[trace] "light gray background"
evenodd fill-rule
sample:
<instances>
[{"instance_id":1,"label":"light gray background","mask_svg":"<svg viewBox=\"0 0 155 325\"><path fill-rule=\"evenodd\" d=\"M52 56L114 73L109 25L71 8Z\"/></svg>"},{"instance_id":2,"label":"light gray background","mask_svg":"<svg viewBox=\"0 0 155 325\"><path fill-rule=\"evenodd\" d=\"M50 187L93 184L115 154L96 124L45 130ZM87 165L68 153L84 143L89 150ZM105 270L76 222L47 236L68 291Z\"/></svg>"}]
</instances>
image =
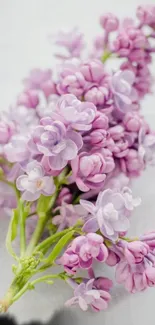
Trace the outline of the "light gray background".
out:
<instances>
[{"instance_id":1,"label":"light gray background","mask_svg":"<svg viewBox=\"0 0 155 325\"><path fill-rule=\"evenodd\" d=\"M106 11L111 11L117 14L121 17L128 15L133 17L135 8L139 4L147 4L148 0L131 0L127 1L121 0L109 0L107 1L99 0L0 0L0 109L6 109L10 103L14 101L15 97L21 86L21 79L26 76L30 68L37 67L52 67L53 61L52 57L53 51L53 47L48 40L48 35L57 31L61 28L71 28L78 25L85 33L87 41L91 40L96 33L100 31L98 23L98 17ZM155 288L147 291L141 294L129 295L120 288L116 288L113 293L113 300L108 311L97 314L88 313L84 313L78 310L76 312L79 318L79 323L91 324L120 325L154 324L155 318ZM66 298L71 297L72 291L63 283L57 282L54 286L42 285L38 285L35 292L29 292L9 310L22 321L34 318L39 318L46 319L52 314L54 310L62 306ZM137 209L132 218L131 233L135 235L155 228L155 169L148 168L148 170L143 173L142 177L133 184L134 193L141 196L143 200L141 207ZM4 239L5 241L6 228L8 220L4 220L3 216L0 216L0 295L2 297L11 280L11 260L6 253ZM147 119L155 130L155 96L147 97L143 104L143 111Z\"/></svg>"}]
</instances>

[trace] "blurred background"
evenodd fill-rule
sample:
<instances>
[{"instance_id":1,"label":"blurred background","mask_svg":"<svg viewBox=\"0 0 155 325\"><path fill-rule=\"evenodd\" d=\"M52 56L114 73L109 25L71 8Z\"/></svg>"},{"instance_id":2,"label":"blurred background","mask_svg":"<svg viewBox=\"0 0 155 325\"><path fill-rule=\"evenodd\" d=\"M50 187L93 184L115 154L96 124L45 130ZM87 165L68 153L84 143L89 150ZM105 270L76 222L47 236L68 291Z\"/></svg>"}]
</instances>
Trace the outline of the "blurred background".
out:
<instances>
[{"instance_id":1,"label":"blurred background","mask_svg":"<svg viewBox=\"0 0 155 325\"><path fill-rule=\"evenodd\" d=\"M61 29L70 29L76 26L85 33L85 38L88 44L100 30L98 21L101 14L105 12L110 11L121 17L129 16L133 18L135 14L136 7L140 4L149 4L148 0L132 0L128 1L120 0L50 0L0 0L0 109L4 110L13 102L21 87L21 81L28 73L30 69L35 67L46 68L51 68L55 66L57 61L53 58L54 48L49 36L54 34ZM79 310L75 310L75 325L81 323L103 325L131 325L144 324L152 325L155 320L154 306L155 296L155 289L151 289L144 293L133 295L128 295L121 287L116 287L112 294L113 300L108 311L99 314L85 313ZM42 284L37 286L35 292L29 292L18 302L9 310L21 321L27 321L30 319L46 319L57 309L61 307L67 298L71 297L72 293L65 283L56 282L53 286ZM136 211L132 218L132 224L130 232L135 235L155 228L155 168L150 168L144 172L142 177L133 183L133 187L134 193L142 197L142 205ZM0 263L1 267L0 276L0 298L4 293L11 280L11 267L12 261L5 250L5 238L8 220L0 216ZM148 96L143 103L143 112L151 126L155 129L155 96L153 93L152 96ZM151 70L155 70L155 63Z\"/></svg>"}]
</instances>

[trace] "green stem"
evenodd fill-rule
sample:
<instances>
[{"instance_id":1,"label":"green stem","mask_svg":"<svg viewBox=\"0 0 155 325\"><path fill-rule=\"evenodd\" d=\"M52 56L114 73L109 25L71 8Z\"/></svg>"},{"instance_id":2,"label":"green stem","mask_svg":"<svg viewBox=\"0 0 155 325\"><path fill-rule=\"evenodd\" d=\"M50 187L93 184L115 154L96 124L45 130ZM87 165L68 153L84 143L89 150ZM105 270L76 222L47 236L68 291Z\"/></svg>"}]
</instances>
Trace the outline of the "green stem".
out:
<instances>
[{"instance_id":1,"label":"green stem","mask_svg":"<svg viewBox=\"0 0 155 325\"><path fill-rule=\"evenodd\" d=\"M56 198L57 198L58 192L57 190L53 195L50 202L48 211L45 213L43 212L42 211L39 215L39 219L36 227L26 251L26 255L30 255L32 254L35 247L38 243L43 233L45 227L48 220L49 216L48 212L54 206Z\"/></svg>"},{"instance_id":2,"label":"green stem","mask_svg":"<svg viewBox=\"0 0 155 325\"><path fill-rule=\"evenodd\" d=\"M58 239L67 233L68 231L73 230L72 226L71 228L66 229L60 232L56 233L53 235L52 235L43 241L38 245L36 247L34 251L35 254L38 251L40 251L48 248Z\"/></svg>"},{"instance_id":3,"label":"green stem","mask_svg":"<svg viewBox=\"0 0 155 325\"><path fill-rule=\"evenodd\" d=\"M13 297L10 305L14 303L16 301L27 291L29 287L29 283L26 283L20 291Z\"/></svg>"},{"instance_id":4,"label":"green stem","mask_svg":"<svg viewBox=\"0 0 155 325\"><path fill-rule=\"evenodd\" d=\"M57 279L61 277L57 274L53 274L51 275L46 275L32 281L31 284L33 286L41 282L48 281L48 280L56 278Z\"/></svg>"},{"instance_id":5,"label":"green stem","mask_svg":"<svg viewBox=\"0 0 155 325\"><path fill-rule=\"evenodd\" d=\"M38 243L38 242L40 239L44 230L46 223L48 219L48 217L45 213L45 215L40 216L36 227L29 244L26 251L26 255L30 256L32 254L35 247Z\"/></svg>"},{"instance_id":6,"label":"green stem","mask_svg":"<svg viewBox=\"0 0 155 325\"><path fill-rule=\"evenodd\" d=\"M104 63L109 59L112 54L112 53L106 50L105 50L101 58L102 63Z\"/></svg>"},{"instance_id":7,"label":"green stem","mask_svg":"<svg viewBox=\"0 0 155 325\"><path fill-rule=\"evenodd\" d=\"M25 252L26 246L26 240L25 227L25 223L26 217L24 211L23 203L20 199L19 204L19 215L20 231L20 249L21 257L23 257Z\"/></svg>"}]
</instances>

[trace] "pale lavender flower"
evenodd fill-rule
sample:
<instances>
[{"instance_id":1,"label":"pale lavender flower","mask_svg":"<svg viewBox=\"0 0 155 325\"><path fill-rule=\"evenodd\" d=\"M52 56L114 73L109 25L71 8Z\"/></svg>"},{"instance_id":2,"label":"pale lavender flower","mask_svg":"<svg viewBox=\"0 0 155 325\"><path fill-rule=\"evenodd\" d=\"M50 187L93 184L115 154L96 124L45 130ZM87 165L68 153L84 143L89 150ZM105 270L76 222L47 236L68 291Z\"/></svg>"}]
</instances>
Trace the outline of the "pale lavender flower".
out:
<instances>
[{"instance_id":1,"label":"pale lavender flower","mask_svg":"<svg viewBox=\"0 0 155 325\"><path fill-rule=\"evenodd\" d=\"M132 293L143 291L148 287L152 287L155 286L155 268L149 262L136 264L130 264L124 259L117 264L116 271L116 279L117 283L122 284L125 286L126 290Z\"/></svg>"},{"instance_id":2,"label":"pale lavender flower","mask_svg":"<svg viewBox=\"0 0 155 325\"><path fill-rule=\"evenodd\" d=\"M139 154L142 159L145 163L150 163L148 164L154 165L155 163L155 134L151 133L146 133L146 129L144 128L142 128L139 133Z\"/></svg>"},{"instance_id":3,"label":"pale lavender flower","mask_svg":"<svg viewBox=\"0 0 155 325\"><path fill-rule=\"evenodd\" d=\"M130 242L128 243L124 241L120 241L118 244L119 247L123 248L123 253L125 258L129 264L137 264L142 262L143 261L145 256L147 256L150 250L148 245L145 243L140 241L136 241Z\"/></svg>"},{"instance_id":4,"label":"pale lavender flower","mask_svg":"<svg viewBox=\"0 0 155 325\"><path fill-rule=\"evenodd\" d=\"M14 191L10 186L3 182L0 182L0 210L1 216L5 214L10 214L11 209L15 209L17 204L16 197Z\"/></svg>"},{"instance_id":5,"label":"pale lavender flower","mask_svg":"<svg viewBox=\"0 0 155 325\"><path fill-rule=\"evenodd\" d=\"M28 163L26 170L26 175L22 175L17 178L16 185L19 190L23 192L22 197L23 200L29 201L33 201L37 200L40 196L42 194L46 196L49 196L53 194L55 190L55 186L52 177L46 176L42 167L41 164L36 161L31 161L33 162Z\"/></svg>"},{"instance_id":6,"label":"pale lavender flower","mask_svg":"<svg viewBox=\"0 0 155 325\"><path fill-rule=\"evenodd\" d=\"M24 79L24 85L25 85L27 89L42 89L42 86L51 79L52 75L52 71L50 69L46 70L36 69L34 69L30 71L30 74L28 78Z\"/></svg>"},{"instance_id":7,"label":"pale lavender flower","mask_svg":"<svg viewBox=\"0 0 155 325\"><path fill-rule=\"evenodd\" d=\"M33 89L31 90L32 89L25 91L18 96L17 101L17 105L21 105L25 106L29 108L36 108L39 103L39 97L38 93L34 90Z\"/></svg>"},{"instance_id":8,"label":"pale lavender flower","mask_svg":"<svg viewBox=\"0 0 155 325\"><path fill-rule=\"evenodd\" d=\"M103 15L100 18L100 23L102 27L106 30L106 32L116 31L117 30L119 25L119 21L117 17L111 13L107 13Z\"/></svg>"},{"instance_id":9,"label":"pale lavender flower","mask_svg":"<svg viewBox=\"0 0 155 325\"><path fill-rule=\"evenodd\" d=\"M52 218L52 222L53 224L58 226L58 229L59 231L65 228L70 227L76 224L76 223L79 219L84 218L86 217L88 213L87 212L80 204L78 205L67 204L64 200L61 205L56 208L54 212L59 211L59 214Z\"/></svg>"},{"instance_id":10,"label":"pale lavender flower","mask_svg":"<svg viewBox=\"0 0 155 325\"><path fill-rule=\"evenodd\" d=\"M109 79L109 75L105 72L104 66L100 60L94 59L95 60L90 60L82 64L81 63L80 70L81 72L87 82L91 83L95 83L102 86L106 82L107 84L107 79Z\"/></svg>"},{"instance_id":11,"label":"pale lavender flower","mask_svg":"<svg viewBox=\"0 0 155 325\"><path fill-rule=\"evenodd\" d=\"M13 134L14 134L15 130L15 126L13 122L8 119L6 119L2 118L0 121L0 144L3 145L7 143L8 143L8 142Z\"/></svg>"},{"instance_id":12,"label":"pale lavender flower","mask_svg":"<svg viewBox=\"0 0 155 325\"><path fill-rule=\"evenodd\" d=\"M129 211L133 210L133 206L137 206L140 202L135 202L130 195L132 194L126 195L124 191L120 192L113 190L108 189L99 193L97 200L95 205L89 201L81 200L80 202L83 207L91 214L91 218L86 222L83 228L86 232L92 231L96 232L99 228L103 235L113 241L117 240L120 232L128 231L129 225L129 220L127 216Z\"/></svg>"},{"instance_id":13,"label":"pale lavender flower","mask_svg":"<svg viewBox=\"0 0 155 325\"><path fill-rule=\"evenodd\" d=\"M144 5L138 6L137 11L137 16L140 21L142 25L148 25L153 28L155 27L155 5L151 5L147 4L149 5Z\"/></svg>"},{"instance_id":14,"label":"pale lavender flower","mask_svg":"<svg viewBox=\"0 0 155 325\"><path fill-rule=\"evenodd\" d=\"M68 52L70 54L64 55L58 55L60 54L56 55L61 58L66 58L64 59L71 57L79 57L84 47L84 39L83 34L79 32L77 28L75 28L68 32L62 31L60 31L56 36L56 42L55 40L56 45L64 47Z\"/></svg>"},{"instance_id":15,"label":"pale lavender flower","mask_svg":"<svg viewBox=\"0 0 155 325\"><path fill-rule=\"evenodd\" d=\"M27 146L28 138L25 136L18 134L12 137L10 142L4 146L4 154L6 158L8 161L13 163L16 162L22 162L30 158L30 153Z\"/></svg>"},{"instance_id":16,"label":"pale lavender flower","mask_svg":"<svg viewBox=\"0 0 155 325\"><path fill-rule=\"evenodd\" d=\"M144 168L144 163L140 154L137 150L130 148L126 156L121 158L120 161L120 166L122 171L131 177L132 176L136 176L140 175L141 172Z\"/></svg>"},{"instance_id":17,"label":"pale lavender flower","mask_svg":"<svg viewBox=\"0 0 155 325\"><path fill-rule=\"evenodd\" d=\"M115 103L118 109L124 113L132 109L130 107L132 103L132 102L136 100L137 99L137 95L136 91L133 87L133 84L135 80L135 76L133 72L129 70L125 70L123 71L119 71L113 75L112 79L111 80L111 89L113 93Z\"/></svg>"},{"instance_id":18,"label":"pale lavender flower","mask_svg":"<svg viewBox=\"0 0 155 325\"><path fill-rule=\"evenodd\" d=\"M59 79L57 83L57 91L59 95L70 93L76 96L81 98L82 94L83 95L86 84L87 83L81 71L80 70L80 66L81 62L78 59L74 58L72 60L68 60L62 65L61 70L59 74Z\"/></svg>"},{"instance_id":19,"label":"pale lavender flower","mask_svg":"<svg viewBox=\"0 0 155 325\"><path fill-rule=\"evenodd\" d=\"M54 121L50 118L47 117L40 120L41 124L34 129L32 136L28 143L28 146L31 152L35 154L40 154L48 158L50 167L54 170L60 170L65 167L70 160L76 158L78 151L82 146L83 142L82 143L82 138L80 134L72 130L68 130L62 122L58 121Z\"/></svg>"},{"instance_id":20,"label":"pale lavender flower","mask_svg":"<svg viewBox=\"0 0 155 325\"><path fill-rule=\"evenodd\" d=\"M61 97L57 104L56 110L55 111L52 115L53 117L57 117L60 121L62 118L62 121L66 124L70 126L74 129L80 131L89 131L92 127L92 122L94 121L96 114L96 108L94 104L90 102L82 102L75 97L74 95L68 94L61 96Z\"/></svg>"},{"instance_id":21,"label":"pale lavender flower","mask_svg":"<svg viewBox=\"0 0 155 325\"><path fill-rule=\"evenodd\" d=\"M71 191L68 187L64 187L60 190L56 203L57 203L57 207L58 206L62 205L63 202L65 202L69 204L72 202L73 196Z\"/></svg>"},{"instance_id":22,"label":"pale lavender flower","mask_svg":"<svg viewBox=\"0 0 155 325\"><path fill-rule=\"evenodd\" d=\"M85 236L79 236L73 240L69 247L67 249L59 260L58 262L63 265L66 272L73 274L80 268L85 269L89 269L92 265L94 259L95 259L100 262L105 262L108 256L108 251L106 247L103 242L103 237L95 233L90 233Z\"/></svg>"},{"instance_id":23,"label":"pale lavender flower","mask_svg":"<svg viewBox=\"0 0 155 325\"><path fill-rule=\"evenodd\" d=\"M46 97L42 92L40 95L40 100L39 104L36 109L36 111L40 118L47 117L51 117L53 112L56 108L57 103L60 97L60 96L56 95L58 94L53 94L48 97L48 100Z\"/></svg>"},{"instance_id":24,"label":"pale lavender flower","mask_svg":"<svg viewBox=\"0 0 155 325\"><path fill-rule=\"evenodd\" d=\"M95 105L99 105L100 106L106 103L110 98L110 90L107 85L103 86L93 86L89 89L86 92L84 96L86 98L84 99L91 102Z\"/></svg>"},{"instance_id":25,"label":"pale lavender flower","mask_svg":"<svg viewBox=\"0 0 155 325\"><path fill-rule=\"evenodd\" d=\"M25 106L14 106L12 107L11 107L8 113L8 118L12 120L14 123L16 127L17 132L21 133L22 134L26 134L27 136L27 132L31 130L34 126L38 125L39 121L39 119L37 115L35 110L33 108L29 108Z\"/></svg>"},{"instance_id":26,"label":"pale lavender flower","mask_svg":"<svg viewBox=\"0 0 155 325\"><path fill-rule=\"evenodd\" d=\"M81 191L86 192L90 190L91 189L95 189L100 188L103 184L106 177L107 168L110 164L111 170L114 168L114 162L112 157L108 157L112 159L111 160L106 162L106 157L100 153L92 153L81 152L71 163L71 165L73 173L73 181L75 181L78 187Z\"/></svg>"},{"instance_id":27,"label":"pale lavender flower","mask_svg":"<svg viewBox=\"0 0 155 325\"><path fill-rule=\"evenodd\" d=\"M86 283L82 283L75 288L74 293L74 297L69 300L66 302L66 306L70 306L78 304L83 311L87 311L89 306L91 307L93 311L98 311L107 309L109 300L111 299L111 297L109 293L107 291L101 290L96 289L94 285L94 280L96 279L91 279Z\"/></svg>"}]
</instances>

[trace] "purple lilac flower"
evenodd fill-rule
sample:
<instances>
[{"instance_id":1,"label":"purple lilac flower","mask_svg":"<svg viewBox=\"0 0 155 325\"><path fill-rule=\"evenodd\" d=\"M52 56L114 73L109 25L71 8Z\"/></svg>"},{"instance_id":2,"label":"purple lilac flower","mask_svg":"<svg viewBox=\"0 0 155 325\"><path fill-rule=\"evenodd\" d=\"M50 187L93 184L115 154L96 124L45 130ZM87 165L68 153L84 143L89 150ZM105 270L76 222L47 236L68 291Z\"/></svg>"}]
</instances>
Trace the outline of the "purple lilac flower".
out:
<instances>
[{"instance_id":1,"label":"purple lilac flower","mask_svg":"<svg viewBox=\"0 0 155 325\"><path fill-rule=\"evenodd\" d=\"M59 80L57 84L57 91L59 95L70 93L76 96L81 98L82 94L83 95L86 84L86 81L79 67L80 63L78 59L73 58L72 60L65 61L65 62L62 66L59 77Z\"/></svg>"},{"instance_id":2,"label":"purple lilac flower","mask_svg":"<svg viewBox=\"0 0 155 325\"><path fill-rule=\"evenodd\" d=\"M39 103L39 97L38 93L35 90L31 89L33 90L29 90L25 91L18 96L17 101L17 105L22 106L22 105L27 107L30 108L36 108Z\"/></svg>"},{"instance_id":3,"label":"purple lilac flower","mask_svg":"<svg viewBox=\"0 0 155 325\"><path fill-rule=\"evenodd\" d=\"M28 149L27 144L28 140L27 137L19 134L17 134L12 137L10 142L4 146L4 154L6 158L8 161L13 163L16 162L22 162L29 159L30 155L30 153Z\"/></svg>"},{"instance_id":4,"label":"purple lilac flower","mask_svg":"<svg viewBox=\"0 0 155 325\"><path fill-rule=\"evenodd\" d=\"M142 159L145 163L150 163L148 164L154 165L155 163L155 134L151 133L147 133L145 128L142 128L139 133L139 154Z\"/></svg>"},{"instance_id":5,"label":"purple lilac flower","mask_svg":"<svg viewBox=\"0 0 155 325\"><path fill-rule=\"evenodd\" d=\"M82 64L81 63L80 70L86 81L90 83L94 83L98 85L103 85L101 84L105 83L105 79L109 78L109 74L108 76L106 72L105 73L104 67L101 61L96 59L93 60L89 60L89 61Z\"/></svg>"},{"instance_id":6,"label":"purple lilac flower","mask_svg":"<svg viewBox=\"0 0 155 325\"><path fill-rule=\"evenodd\" d=\"M96 278L94 282L94 286L97 288L95 289L102 290L109 292L112 287L113 287L113 283L109 278L103 277L100 277Z\"/></svg>"},{"instance_id":7,"label":"purple lilac flower","mask_svg":"<svg viewBox=\"0 0 155 325\"><path fill-rule=\"evenodd\" d=\"M46 70L36 69L34 69L30 71L30 76L24 80L24 85L25 85L27 89L41 89L44 84L50 80L52 75L52 71L50 69Z\"/></svg>"},{"instance_id":8,"label":"purple lilac flower","mask_svg":"<svg viewBox=\"0 0 155 325\"><path fill-rule=\"evenodd\" d=\"M30 130L34 128L35 125L38 125L39 121L39 119L37 115L35 110L33 108L29 108L25 106L14 106L12 107L11 107L8 113L8 118L10 119L14 122L16 129L17 132L23 134L21 135L25 134L27 135Z\"/></svg>"},{"instance_id":9,"label":"purple lilac flower","mask_svg":"<svg viewBox=\"0 0 155 325\"><path fill-rule=\"evenodd\" d=\"M111 82L111 89L113 93L115 103L118 109L124 113L125 113L130 110L130 107L133 101L136 101L137 97L137 95L136 91L132 86L134 82L135 78L135 76L133 72L129 70L125 70L123 71L119 71L113 75Z\"/></svg>"},{"instance_id":10,"label":"purple lilac flower","mask_svg":"<svg viewBox=\"0 0 155 325\"><path fill-rule=\"evenodd\" d=\"M145 165L139 152L136 151L138 150L133 149L129 149L129 150L126 156L121 158L120 161L120 166L123 173L125 173L131 177L140 175L141 171L143 170Z\"/></svg>"},{"instance_id":11,"label":"purple lilac flower","mask_svg":"<svg viewBox=\"0 0 155 325\"><path fill-rule=\"evenodd\" d=\"M128 243L124 241L120 241L117 245L123 249L123 253L125 258L129 264L137 264L143 262L145 256L147 256L150 250L148 245L145 243L141 241L136 241L130 242Z\"/></svg>"},{"instance_id":12,"label":"purple lilac flower","mask_svg":"<svg viewBox=\"0 0 155 325\"><path fill-rule=\"evenodd\" d=\"M91 214L91 218L84 224L83 230L87 232L92 231L96 232L99 228L103 235L113 241L117 240L120 232L128 231L129 225L129 220L127 216L129 211L132 211L134 207L138 206L140 203L140 199L133 199L131 191L126 188L120 192L113 190L108 189L104 191L99 193L97 200L95 205L91 202L83 200L80 200L80 204Z\"/></svg>"},{"instance_id":13,"label":"purple lilac flower","mask_svg":"<svg viewBox=\"0 0 155 325\"><path fill-rule=\"evenodd\" d=\"M77 28L74 28L74 29L68 32L60 31L56 36L56 42L55 40L56 45L63 47L68 51L69 55L61 55L57 54L56 56L60 58L65 59L71 57L79 57L84 47L84 39L83 34L79 32Z\"/></svg>"},{"instance_id":14,"label":"purple lilac flower","mask_svg":"<svg viewBox=\"0 0 155 325\"><path fill-rule=\"evenodd\" d=\"M58 226L58 229L59 231L65 228L69 227L74 226L79 219L84 218L86 217L88 213L87 212L79 203L79 205L75 205L69 204L63 201L61 205L56 208L54 212L59 211L59 214L52 218L52 222L53 224Z\"/></svg>"},{"instance_id":15,"label":"purple lilac flower","mask_svg":"<svg viewBox=\"0 0 155 325\"><path fill-rule=\"evenodd\" d=\"M40 118L52 116L53 111L54 111L58 101L60 97L60 96L56 95L58 94L53 94L48 97L48 100L46 97L42 92L40 95L40 100L39 104L36 109L36 111Z\"/></svg>"},{"instance_id":16,"label":"purple lilac flower","mask_svg":"<svg viewBox=\"0 0 155 325\"><path fill-rule=\"evenodd\" d=\"M124 125L127 131L132 132L136 132L138 133L142 127L146 129L147 131L148 127L147 123L144 119L138 112L128 112L124 117L123 121L123 125Z\"/></svg>"},{"instance_id":17,"label":"purple lilac flower","mask_svg":"<svg viewBox=\"0 0 155 325\"><path fill-rule=\"evenodd\" d=\"M40 154L48 158L50 167L54 170L60 170L65 167L70 160L76 158L78 151L82 146L82 138L80 134L72 130L68 130L62 122L58 121L54 121L50 118L41 118L40 125L35 128L32 134L30 141L28 142L28 146L31 152L35 154Z\"/></svg>"},{"instance_id":18,"label":"purple lilac flower","mask_svg":"<svg viewBox=\"0 0 155 325\"><path fill-rule=\"evenodd\" d=\"M80 236L74 239L71 244L67 249L59 260L59 264L63 264L65 271L69 273L74 274L79 268L88 269L92 266L93 260L95 259L100 262L105 262L108 256L108 251L106 247L103 242L103 237L97 234L93 233L90 233L85 236Z\"/></svg>"},{"instance_id":19,"label":"purple lilac flower","mask_svg":"<svg viewBox=\"0 0 155 325\"><path fill-rule=\"evenodd\" d=\"M140 21L141 24L144 25L148 25L153 28L155 27L155 5L140 5L142 6L138 6L137 11L137 16Z\"/></svg>"},{"instance_id":20,"label":"purple lilac flower","mask_svg":"<svg viewBox=\"0 0 155 325\"><path fill-rule=\"evenodd\" d=\"M1 216L5 214L10 214L11 209L15 209L17 204L16 197L13 189L8 185L3 182L0 182L0 208Z\"/></svg>"},{"instance_id":21,"label":"purple lilac flower","mask_svg":"<svg viewBox=\"0 0 155 325\"><path fill-rule=\"evenodd\" d=\"M101 153L90 153L82 152L71 162L72 172L73 170L73 175L72 177L81 191L86 192L90 190L91 189L95 189L100 188L103 184L106 177L106 173L107 173L113 170L115 165L114 164L113 158L107 155L107 156Z\"/></svg>"},{"instance_id":22,"label":"purple lilac flower","mask_svg":"<svg viewBox=\"0 0 155 325\"><path fill-rule=\"evenodd\" d=\"M116 31L117 30L119 25L119 21L117 17L111 13L107 13L103 15L100 18L100 23L104 30L105 29L107 33L114 31Z\"/></svg>"},{"instance_id":23,"label":"purple lilac flower","mask_svg":"<svg viewBox=\"0 0 155 325\"><path fill-rule=\"evenodd\" d=\"M52 178L48 176L45 176L44 171L41 165L37 161L33 161L29 163L28 164L26 170L26 175L22 175L18 177L16 181L16 185L19 190L23 192L22 197L23 200L29 201L33 201L37 200L40 196L42 194L46 196L49 196L53 194L55 190L55 186Z\"/></svg>"},{"instance_id":24,"label":"purple lilac flower","mask_svg":"<svg viewBox=\"0 0 155 325\"><path fill-rule=\"evenodd\" d=\"M94 104L89 102L82 102L75 97L74 95L68 94L61 96L61 97L57 104L57 106L55 112L51 115L55 118L55 114L58 119L63 121L66 124L70 126L74 129L80 131L89 131L92 127L92 122L94 121L96 114L96 108Z\"/></svg>"},{"instance_id":25,"label":"purple lilac flower","mask_svg":"<svg viewBox=\"0 0 155 325\"><path fill-rule=\"evenodd\" d=\"M128 264L127 260L121 260L118 264L116 268L116 280L119 284L123 284L128 292L133 293L145 290L148 286L149 287L155 286L155 268L149 263L143 264L145 263L133 264L134 265Z\"/></svg>"},{"instance_id":26,"label":"purple lilac flower","mask_svg":"<svg viewBox=\"0 0 155 325\"><path fill-rule=\"evenodd\" d=\"M2 118L0 121L0 145L3 145L9 142L10 138L11 138L15 131L15 126L13 122L8 119Z\"/></svg>"},{"instance_id":27,"label":"purple lilac flower","mask_svg":"<svg viewBox=\"0 0 155 325\"><path fill-rule=\"evenodd\" d=\"M97 311L104 310L108 307L108 303L111 298L110 294L107 291L101 290L96 289L94 285L94 279L92 279L87 282L88 283L82 283L75 288L74 293L74 297L69 300L66 302L66 306L70 306L78 304L83 311L87 311L89 306L91 307L93 311Z\"/></svg>"},{"instance_id":28,"label":"purple lilac flower","mask_svg":"<svg viewBox=\"0 0 155 325\"><path fill-rule=\"evenodd\" d=\"M62 205L63 202L65 202L69 204L72 202L73 196L70 189L68 187L64 187L60 190L56 203L57 203L57 207L58 206Z\"/></svg>"}]
</instances>

